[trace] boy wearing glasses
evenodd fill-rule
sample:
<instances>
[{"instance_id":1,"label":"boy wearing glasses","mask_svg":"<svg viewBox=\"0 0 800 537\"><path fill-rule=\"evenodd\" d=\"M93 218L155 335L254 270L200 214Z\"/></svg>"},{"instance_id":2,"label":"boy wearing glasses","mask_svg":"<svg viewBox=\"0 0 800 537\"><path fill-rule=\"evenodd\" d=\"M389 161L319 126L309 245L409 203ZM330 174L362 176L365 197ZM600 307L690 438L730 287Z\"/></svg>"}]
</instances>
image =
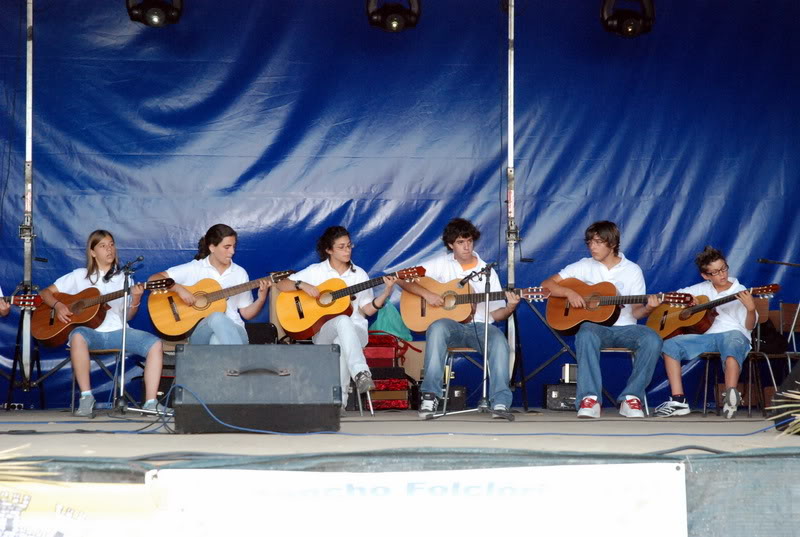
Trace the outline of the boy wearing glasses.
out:
<instances>
[{"instance_id":1,"label":"boy wearing glasses","mask_svg":"<svg viewBox=\"0 0 800 537\"><path fill-rule=\"evenodd\" d=\"M599 418L601 411L602 378L600 368L600 352L601 348L622 347L632 349L636 357L632 373L618 401L621 415L628 418L644 418L641 400L651 379L661 351L662 341L655 331L643 325L637 325L637 320L647 317L661 302L655 295L649 295L647 304L626 304L621 307L619 316L611 327L591 322L583 322L577 332L575 341L578 370L576 394L577 417L582 418ZM585 241L591 256L569 265L543 282L541 286L551 291L551 296L566 298L572 308L586 308L587 304L578 292L559 284L563 279L576 278L591 286L605 281L614 284L619 295L644 295L646 291L645 281L640 267L628 259L619 251L620 233L615 223L608 221L600 221L592 224L585 230Z\"/></svg>"},{"instance_id":2,"label":"boy wearing glasses","mask_svg":"<svg viewBox=\"0 0 800 537\"><path fill-rule=\"evenodd\" d=\"M366 289L356 294L352 301L352 312L350 316L339 315L327 321L312 338L313 344L338 344L341 352L340 368L343 408L347 405L347 390L352 376L359 394L375 388L362 348L368 344L368 325L366 317L371 316L384 306L392 290L397 277L391 276L384 276L385 289L380 296L374 297L372 289ZM352 262L352 252L354 247L347 229L341 226L333 226L326 229L317 242L316 249L321 262L311 265L276 284L280 291L291 291L300 290L317 299L321 293L317 286L332 278L342 279L348 287L370 280L367 273Z\"/></svg>"},{"instance_id":3,"label":"boy wearing glasses","mask_svg":"<svg viewBox=\"0 0 800 537\"><path fill-rule=\"evenodd\" d=\"M735 294L738 300L715 307L717 315L711 326L705 333L680 335L667 340L663 345L663 357L672 395L669 400L657 407L656 416L663 417L687 415L691 412L683 390L680 361L690 360L705 352L719 352L722 358L725 381L725 393L722 413L728 419L734 418L742 398L737 389L741 367L750 349L751 333L758 319L755 303L749 291L734 278L729 278L727 262L722 252L708 245L696 257L695 262L704 281L698 284L679 290L680 292L707 296L710 301Z\"/></svg>"}]
</instances>

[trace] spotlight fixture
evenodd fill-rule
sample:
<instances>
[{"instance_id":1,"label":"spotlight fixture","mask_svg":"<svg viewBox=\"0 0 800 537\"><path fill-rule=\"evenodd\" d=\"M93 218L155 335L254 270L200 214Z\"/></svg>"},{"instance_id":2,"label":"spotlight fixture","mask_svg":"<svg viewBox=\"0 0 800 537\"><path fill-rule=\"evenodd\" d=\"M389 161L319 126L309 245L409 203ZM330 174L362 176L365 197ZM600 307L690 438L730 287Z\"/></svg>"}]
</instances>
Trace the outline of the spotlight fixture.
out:
<instances>
[{"instance_id":1,"label":"spotlight fixture","mask_svg":"<svg viewBox=\"0 0 800 537\"><path fill-rule=\"evenodd\" d=\"M653 0L625 0L625 4L629 5L634 4L638 4L640 10L628 9L617 9L616 6L620 0L604 0L601 9L601 21L605 29L610 32L626 37L632 38L651 31L655 18L655 12Z\"/></svg>"},{"instance_id":2,"label":"spotlight fixture","mask_svg":"<svg viewBox=\"0 0 800 537\"><path fill-rule=\"evenodd\" d=\"M398 3L385 3L380 0L367 0L366 5L368 18L371 25L378 27L388 32L399 32L407 28L415 27L420 17L420 4L421 0L407 0L407 5Z\"/></svg>"},{"instance_id":3,"label":"spotlight fixture","mask_svg":"<svg viewBox=\"0 0 800 537\"><path fill-rule=\"evenodd\" d=\"M171 0L171 2L167 2L163 0L142 0L137 3L137 0L126 0L126 6L130 19L135 22L139 22L151 27L163 27L169 24L174 24L179 21L182 11L183 0Z\"/></svg>"}]
</instances>

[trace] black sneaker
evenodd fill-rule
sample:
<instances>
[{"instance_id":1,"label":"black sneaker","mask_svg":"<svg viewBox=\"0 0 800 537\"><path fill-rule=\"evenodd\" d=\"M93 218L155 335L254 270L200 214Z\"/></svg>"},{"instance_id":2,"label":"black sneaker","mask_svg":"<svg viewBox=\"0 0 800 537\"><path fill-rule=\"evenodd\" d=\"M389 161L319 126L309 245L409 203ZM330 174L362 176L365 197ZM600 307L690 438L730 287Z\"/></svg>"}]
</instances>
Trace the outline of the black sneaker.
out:
<instances>
[{"instance_id":1,"label":"black sneaker","mask_svg":"<svg viewBox=\"0 0 800 537\"><path fill-rule=\"evenodd\" d=\"M430 416L434 415L438 407L438 399L435 394L431 393L423 393L421 399L420 405L418 413L419 418L426 419Z\"/></svg>"}]
</instances>

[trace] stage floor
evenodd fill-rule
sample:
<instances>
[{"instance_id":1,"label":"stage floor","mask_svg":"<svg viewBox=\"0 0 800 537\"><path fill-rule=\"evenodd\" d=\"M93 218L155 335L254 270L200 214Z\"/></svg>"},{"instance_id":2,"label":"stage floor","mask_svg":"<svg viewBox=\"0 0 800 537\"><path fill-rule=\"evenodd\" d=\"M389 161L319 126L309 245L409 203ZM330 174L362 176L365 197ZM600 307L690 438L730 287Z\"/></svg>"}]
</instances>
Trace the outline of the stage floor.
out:
<instances>
[{"instance_id":1,"label":"stage floor","mask_svg":"<svg viewBox=\"0 0 800 537\"><path fill-rule=\"evenodd\" d=\"M749 419L745 410L734 420L696 413L676 418L648 418L637 420L621 418L613 408L604 410L604 417L597 420L578 420L573 412L541 411L515 412L515 422L493 419L487 414L473 413L447 416L433 421L420 421L414 411L379 411L373 417L352 412L341 420L341 430L337 433L287 434L174 434L169 432L159 420L130 413L120 416L103 410L92 420L75 418L67 411L8 411L1 415L2 449L15 448L14 457L70 457L127 458L169 453L211 453L229 455L269 456L326 453L344 453L396 449L443 449L466 448L514 449L548 452L599 454L650 454L692 446L733 453L753 449L800 448L800 436L781 435L757 411ZM685 449L686 453L697 453L703 450Z\"/></svg>"}]
</instances>

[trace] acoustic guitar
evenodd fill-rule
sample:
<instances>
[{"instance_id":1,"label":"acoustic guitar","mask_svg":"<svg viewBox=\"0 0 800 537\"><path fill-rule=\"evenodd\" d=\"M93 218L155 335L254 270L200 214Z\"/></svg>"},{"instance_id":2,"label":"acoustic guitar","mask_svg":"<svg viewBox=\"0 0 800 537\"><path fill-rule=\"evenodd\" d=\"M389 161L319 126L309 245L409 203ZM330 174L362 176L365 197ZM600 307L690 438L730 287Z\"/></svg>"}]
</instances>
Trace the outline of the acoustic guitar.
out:
<instances>
[{"instance_id":1,"label":"acoustic guitar","mask_svg":"<svg viewBox=\"0 0 800 537\"><path fill-rule=\"evenodd\" d=\"M4 297L0 297L1 300L23 309L33 309L39 306L43 302L42 296L30 294L24 294L22 295L16 295Z\"/></svg>"},{"instance_id":2,"label":"acoustic guitar","mask_svg":"<svg viewBox=\"0 0 800 537\"><path fill-rule=\"evenodd\" d=\"M315 299L303 291L282 292L276 299L276 312L280 323L284 330L295 339L308 339L318 332L322 325L331 318L340 315L350 315L352 311L351 299L355 294L383 283L383 277L377 277L358 284L347 287L343 280L336 278L330 279L317 286L321 293L319 297ZM389 274L403 280L413 280L424 276L426 270L422 267L412 267Z\"/></svg>"},{"instance_id":3,"label":"acoustic guitar","mask_svg":"<svg viewBox=\"0 0 800 537\"><path fill-rule=\"evenodd\" d=\"M707 296L701 295L697 296L695 305L679 311L670 310L662 305L655 309L648 317L647 326L655 331L665 340L681 334L703 334L710 328L718 314L713 308L737 299L736 293L711 301ZM750 288L752 296L765 297L770 297L781 289L777 283L764 286Z\"/></svg>"},{"instance_id":4,"label":"acoustic guitar","mask_svg":"<svg viewBox=\"0 0 800 537\"><path fill-rule=\"evenodd\" d=\"M574 334L579 328L581 323L588 321L609 326L614 324L618 318L621 304L647 304L649 295L617 295L616 287L611 282L603 282L593 285L589 285L575 278L560 280L559 285L572 289L582 296L586 304L586 308L572 308L566 298L550 296L546 308L546 319L551 328L566 334ZM674 306L688 306L692 300L692 294L669 292L655 295L666 304Z\"/></svg>"},{"instance_id":5,"label":"acoustic guitar","mask_svg":"<svg viewBox=\"0 0 800 537\"><path fill-rule=\"evenodd\" d=\"M438 295L444 300L444 304L440 307L429 306L424 298L408 291L402 291L400 305L400 311L404 322L409 329L416 332L425 332L432 323L440 319L449 319L461 323L469 321L473 313L473 305L484 301L485 293L474 293L469 286L459 287L458 279L443 284L432 278L423 277L417 283L426 289ZM543 301L549 297L550 292L540 287L530 287L509 290L525 300L532 301ZM505 291L489 292L489 300L506 300Z\"/></svg>"},{"instance_id":6,"label":"acoustic guitar","mask_svg":"<svg viewBox=\"0 0 800 537\"><path fill-rule=\"evenodd\" d=\"M148 300L148 310L153 324L159 333L169 338L182 339L194 329L198 323L213 313L217 312L224 313L227 308L227 298L259 287L261 281L270 280L273 284L285 279L295 271L279 271L258 279L223 289L217 281L211 278L200 280L195 285L185 287L195 298L195 302L191 305L187 305L175 291L150 296Z\"/></svg>"},{"instance_id":7,"label":"acoustic guitar","mask_svg":"<svg viewBox=\"0 0 800 537\"><path fill-rule=\"evenodd\" d=\"M110 307L105 303L121 298L124 294L123 290L107 294L101 296L99 289L91 287L74 295L63 293L52 293L58 301L68 306L73 315L69 323L63 323L57 318L55 309L43 303L34 311L31 320L31 335L45 346L58 346L66 343L70 332L77 326L86 326L90 328L98 328L105 318L106 312ZM145 289L157 292L165 290L175 283L172 279L167 278L144 283Z\"/></svg>"}]
</instances>

